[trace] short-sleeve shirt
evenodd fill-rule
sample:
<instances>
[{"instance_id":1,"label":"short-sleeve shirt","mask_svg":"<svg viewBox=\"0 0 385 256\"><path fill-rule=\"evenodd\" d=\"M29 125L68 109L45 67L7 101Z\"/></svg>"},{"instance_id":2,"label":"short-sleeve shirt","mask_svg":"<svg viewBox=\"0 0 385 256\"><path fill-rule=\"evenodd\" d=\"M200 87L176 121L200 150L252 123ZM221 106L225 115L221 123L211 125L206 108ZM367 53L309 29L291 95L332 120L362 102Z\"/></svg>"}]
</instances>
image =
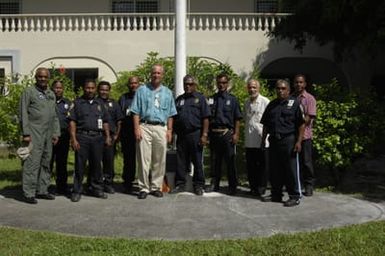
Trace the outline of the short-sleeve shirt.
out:
<instances>
[{"instance_id":1,"label":"short-sleeve shirt","mask_svg":"<svg viewBox=\"0 0 385 256\"><path fill-rule=\"evenodd\" d=\"M259 94L253 103L249 98L244 105L244 110L243 114L244 114L245 127L244 131L245 135L245 148L260 148L261 146L263 126L260 121L265 110L270 101L269 99Z\"/></svg>"},{"instance_id":2,"label":"short-sleeve shirt","mask_svg":"<svg viewBox=\"0 0 385 256\"><path fill-rule=\"evenodd\" d=\"M110 132L114 134L115 133L116 133L117 122L123 120L124 117L120 107L117 102L112 99L101 99L100 97L100 99L104 104L109 114L109 124Z\"/></svg>"},{"instance_id":3,"label":"short-sleeve shirt","mask_svg":"<svg viewBox=\"0 0 385 256\"><path fill-rule=\"evenodd\" d=\"M227 92L221 92L223 93L218 92L208 99L211 110L210 129L221 128L235 129L235 121L242 119L242 116L239 103L237 99L234 95L230 94Z\"/></svg>"},{"instance_id":4,"label":"short-sleeve shirt","mask_svg":"<svg viewBox=\"0 0 385 256\"><path fill-rule=\"evenodd\" d=\"M68 133L68 124L69 122L67 116L68 118L69 110L71 105L71 101L69 99L65 98L61 98L56 100L57 112L60 124L61 134L62 136L64 133Z\"/></svg>"},{"instance_id":5,"label":"short-sleeve shirt","mask_svg":"<svg viewBox=\"0 0 385 256\"><path fill-rule=\"evenodd\" d=\"M205 97L201 93L196 92L189 94L183 94L179 96L176 100L176 108L178 113L175 117L174 122L175 129L174 129L177 134L185 134L183 133L199 130L202 128L202 123L203 119L207 118L211 115L209 107Z\"/></svg>"},{"instance_id":6,"label":"short-sleeve shirt","mask_svg":"<svg viewBox=\"0 0 385 256\"><path fill-rule=\"evenodd\" d=\"M100 123L108 123L109 119L109 115L107 110L105 108L103 103L100 99L96 98L91 99L87 99L83 97L78 97L80 98L75 99L72 106L71 106L68 118L71 122L72 121L76 122L78 130L93 131L101 131L104 129Z\"/></svg>"},{"instance_id":7,"label":"short-sleeve shirt","mask_svg":"<svg viewBox=\"0 0 385 256\"><path fill-rule=\"evenodd\" d=\"M302 105L305 116L308 115L313 119L316 115L316 101L313 95L312 95L306 91L305 90L302 94L298 95L298 99ZM312 131L313 121L312 119L309 125L308 123L305 127L304 136L304 140L308 139L312 139L313 134Z\"/></svg>"},{"instance_id":8,"label":"short-sleeve shirt","mask_svg":"<svg viewBox=\"0 0 385 256\"><path fill-rule=\"evenodd\" d=\"M123 136L134 133L133 132L133 122L131 110L131 106L135 95L135 92L130 92L123 94L119 99L119 104L124 117L121 127L121 136Z\"/></svg>"},{"instance_id":9,"label":"short-sleeve shirt","mask_svg":"<svg viewBox=\"0 0 385 256\"><path fill-rule=\"evenodd\" d=\"M131 112L139 116L141 121L153 122L157 122L166 124L169 117L171 117L177 114L174 101L173 95L170 89L162 85L155 90L151 84L147 84L139 87L136 92L131 108Z\"/></svg>"},{"instance_id":10,"label":"short-sleeve shirt","mask_svg":"<svg viewBox=\"0 0 385 256\"><path fill-rule=\"evenodd\" d=\"M295 97L291 96L287 99L283 100L275 99L269 103L262 117L261 122L266 127L268 132L273 138L277 138L288 135L292 134L296 134L297 130L300 125L304 123L304 117L303 113L302 108L298 100Z\"/></svg>"}]
</instances>

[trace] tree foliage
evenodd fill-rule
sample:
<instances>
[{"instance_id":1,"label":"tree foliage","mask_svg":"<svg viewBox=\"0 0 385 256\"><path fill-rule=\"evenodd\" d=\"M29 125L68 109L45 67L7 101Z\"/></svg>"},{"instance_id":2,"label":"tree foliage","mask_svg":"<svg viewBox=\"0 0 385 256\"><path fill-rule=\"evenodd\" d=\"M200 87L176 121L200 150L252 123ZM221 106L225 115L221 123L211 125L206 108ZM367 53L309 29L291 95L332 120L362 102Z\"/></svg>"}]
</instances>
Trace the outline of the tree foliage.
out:
<instances>
[{"instance_id":1,"label":"tree foliage","mask_svg":"<svg viewBox=\"0 0 385 256\"><path fill-rule=\"evenodd\" d=\"M283 4L291 6L294 10L294 14L282 20L269 35L279 39L288 40L295 43L295 48L302 49L306 44L309 39L313 39L321 45L329 43L333 43L335 56L339 58L347 56L354 48L363 48L375 54L379 45L384 45L385 41L385 1L381 0L342 0L338 1L332 0L284 0Z\"/></svg>"},{"instance_id":2,"label":"tree foliage","mask_svg":"<svg viewBox=\"0 0 385 256\"><path fill-rule=\"evenodd\" d=\"M350 92L340 86L336 80L328 84L315 86L314 91L317 101L317 115L314 127L314 135L313 144L317 155L316 160L319 165L326 167L333 171L337 182L341 174L339 171L344 170L351 165L354 160L363 154L376 154L384 150L378 146L385 144L385 119L381 117L385 115L385 105L374 95L362 95Z\"/></svg>"}]
</instances>

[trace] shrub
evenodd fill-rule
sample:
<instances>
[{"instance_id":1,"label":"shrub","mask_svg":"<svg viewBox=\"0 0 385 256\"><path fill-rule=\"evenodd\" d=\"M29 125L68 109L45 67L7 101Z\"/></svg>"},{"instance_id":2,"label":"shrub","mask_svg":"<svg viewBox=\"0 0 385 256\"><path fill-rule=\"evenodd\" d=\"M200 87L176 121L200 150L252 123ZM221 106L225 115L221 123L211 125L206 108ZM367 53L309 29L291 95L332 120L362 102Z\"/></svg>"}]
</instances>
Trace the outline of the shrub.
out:
<instances>
[{"instance_id":1,"label":"shrub","mask_svg":"<svg viewBox=\"0 0 385 256\"><path fill-rule=\"evenodd\" d=\"M376 98L373 94L366 95L350 92L340 86L335 79L329 84L315 86L314 93L317 100L317 115L314 127L314 135L313 144L317 155L316 160L319 165L326 167L332 171L338 185L344 170L350 166L355 159L365 153L375 153L373 149L377 149L376 145L381 141L384 141L385 121L383 117L385 113L385 107Z\"/></svg>"}]
</instances>

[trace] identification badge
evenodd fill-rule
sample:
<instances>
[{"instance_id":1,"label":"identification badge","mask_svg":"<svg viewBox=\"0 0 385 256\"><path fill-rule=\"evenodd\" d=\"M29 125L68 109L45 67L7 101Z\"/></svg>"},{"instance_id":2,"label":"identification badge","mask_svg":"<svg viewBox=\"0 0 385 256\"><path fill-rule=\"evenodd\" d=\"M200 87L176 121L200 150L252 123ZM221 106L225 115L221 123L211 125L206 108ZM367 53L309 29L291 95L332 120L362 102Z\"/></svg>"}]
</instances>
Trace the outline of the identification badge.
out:
<instances>
[{"instance_id":1,"label":"identification badge","mask_svg":"<svg viewBox=\"0 0 385 256\"><path fill-rule=\"evenodd\" d=\"M199 104L199 98L195 98L194 104L195 102L195 104Z\"/></svg>"},{"instance_id":2,"label":"identification badge","mask_svg":"<svg viewBox=\"0 0 385 256\"><path fill-rule=\"evenodd\" d=\"M287 105L288 107L292 107L294 103L294 100L289 100Z\"/></svg>"},{"instance_id":3,"label":"identification badge","mask_svg":"<svg viewBox=\"0 0 385 256\"><path fill-rule=\"evenodd\" d=\"M68 109L69 108L68 104L64 104L64 109Z\"/></svg>"},{"instance_id":4,"label":"identification badge","mask_svg":"<svg viewBox=\"0 0 385 256\"><path fill-rule=\"evenodd\" d=\"M113 105L112 102L109 102L108 106L109 104L109 108L110 106L112 109Z\"/></svg>"},{"instance_id":5,"label":"identification badge","mask_svg":"<svg viewBox=\"0 0 385 256\"><path fill-rule=\"evenodd\" d=\"M97 120L98 124L98 129L100 129L100 131L103 127L103 123L101 118L100 118Z\"/></svg>"},{"instance_id":6,"label":"identification badge","mask_svg":"<svg viewBox=\"0 0 385 256\"><path fill-rule=\"evenodd\" d=\"M230 100L227 100L226 103L227 107L228 106L231 104Z\"/></svg>"},{"instance_id":7,"label":"identification badge","mask_svg":"<svg viewBox=\"0 0 385 256\"><path fill-rule=\"evenodd\" d=\"M182 99L179 104L181 106L183 106L185 102L185 101L186 100Z\"/></svg>"},{"instance_id":8,"label":"identification badge","mask_svg":"<svg viewBox=\"0 0 385 256\"><path fill-rule=\"evenodd\" d=\"M130 116L131 110L130 112L130 108L127 108L126 111L126 116Z\"/></svg>"},{"instance_id":9,"label":"identification badge","mask_svg":"<svg viewBox=\"0 0 385 256\"><path fill-rule=\"evenodd\" d=\"M154 106L157 108L161 107L160 106L159 94L156 94L155 97L154 102Z\"/></svg>"},{"instance_id":10,"label":"identification badge","mask_svg":"<svg viewBox=\"0 0 385 256\"><path fill-rule=\"evenodd\" d=\"M208 101L209 106L210 105L214 104L214 99L213 98L209 98Z\"/></svg>"},{"instance_id":11,"label":"identification badge","mask_svg":"<svg viewBox=\"0 0 385 256\"><path fill-rule=\"evenodd\" d=\"M46 99L46 97L43 93L39 93L38 98L41 99Z\"/></svg>"}]
</instances>

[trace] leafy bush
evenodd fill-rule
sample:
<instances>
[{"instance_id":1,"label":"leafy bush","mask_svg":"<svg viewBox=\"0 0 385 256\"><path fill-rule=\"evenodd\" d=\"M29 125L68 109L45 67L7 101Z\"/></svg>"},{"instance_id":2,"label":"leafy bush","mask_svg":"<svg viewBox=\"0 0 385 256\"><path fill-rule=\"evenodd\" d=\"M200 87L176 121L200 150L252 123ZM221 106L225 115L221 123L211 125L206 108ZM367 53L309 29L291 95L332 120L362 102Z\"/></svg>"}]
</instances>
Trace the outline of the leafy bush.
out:
<instances>
[{"instance_id":1,"label":"leafy bush","mask_svg":"<svg viewBox=\"0 0 385 256\"><path fill-rule=\"evenodd\" d=\"M34 84L35 83L33 75L26 75L21 78L12 77L8 77L5 82L7 89L8 94L4 95L0 94L0 141L8 144L15 147L21 143L20 133L19 120L18 116L19 104L20 97L24 89ZM73 99L77 96L76 95L72 88L72 84L71 80L58 70L53 67L50 71L51 73L49 84L56 80L61 80L65 87L64 95L68 98ZM12 82L17 80L19 82Z\"/></svg>"},{"instance_id":2,"label":"leafy bush","mask_svg":"<svg viewBox=\"0 0 385 256\"><path fill-rule=\"evenodd\" d=\"M380 141L384 142L385 121L383 117L385 113L385 108L381 102L377 101L373 94L366 95L350 92L340 86L335 79L329 84L315 86L314 93L317 100L317 117L314 126L314 135L313 144L317 155L316 160L319 165L326 167L333 171L337 184L346 167L347 169L357 157L365 153L374 153Z\"/></svg>"}]
</instances>

